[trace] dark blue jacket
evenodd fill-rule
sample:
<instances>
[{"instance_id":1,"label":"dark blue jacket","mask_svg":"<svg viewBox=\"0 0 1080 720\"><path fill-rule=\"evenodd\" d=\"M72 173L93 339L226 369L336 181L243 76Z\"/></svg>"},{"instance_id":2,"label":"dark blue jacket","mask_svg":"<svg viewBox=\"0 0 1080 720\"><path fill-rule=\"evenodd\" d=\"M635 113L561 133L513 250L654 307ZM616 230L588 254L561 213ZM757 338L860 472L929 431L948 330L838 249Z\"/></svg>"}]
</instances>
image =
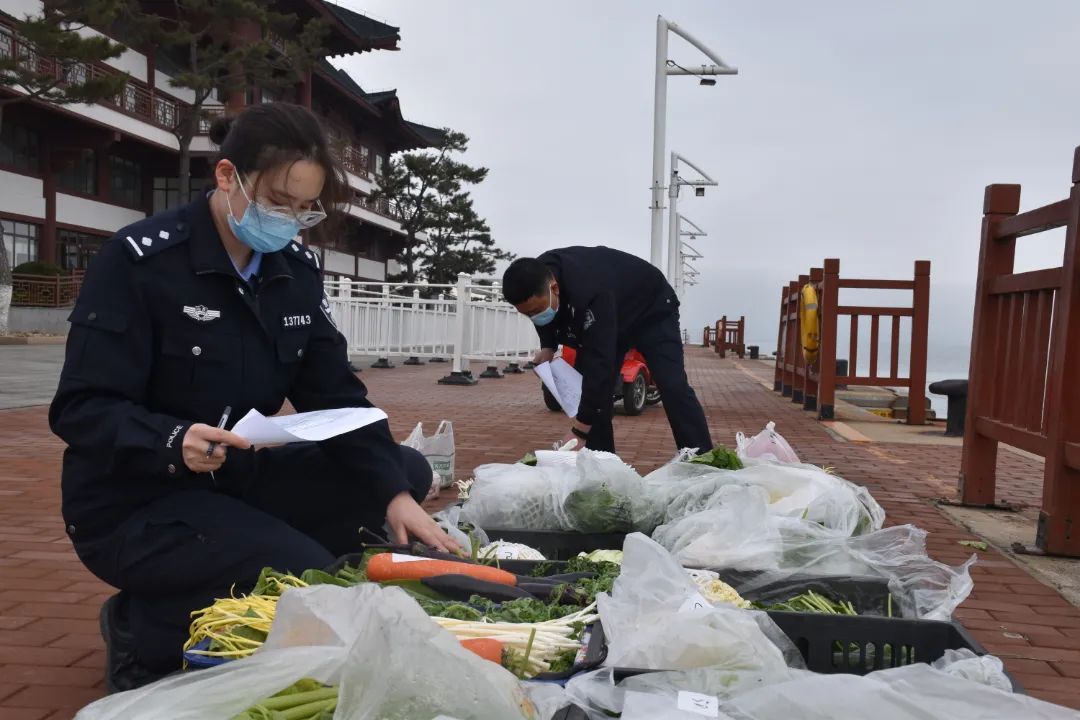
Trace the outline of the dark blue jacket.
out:
<instances>
[{"instance_id":1,"label":"dark blue jacket","mask_svg":"<svg viewBox=\"0 0 1080 720\"><path fill-rule=\"evenodd\" d=\"M215 483L208 474L193 475L182 462L181 449L183 436L192 423L217 424L225 406L232 406L229 428L253 408L268 416L278 412L287 398L299 412L340 407L371 407L364 384L349 370L345 340L333 324L324 295L317 256L296 243L263 257L259 274L250 284L238 275L222 244L211 217L207 197L152 217L120 230L92 261L71 316L64 368L49 414L51 429L69 445L64 456L62 480L64 521L80 528L107 528L137 508L179 488L204 487L239 493L250 478L253 452L232 450ZM385 421L321 443L323 449L346 469L356 467L355 482L370 484L373 501L386 502L407 488L398 448ZM304 478L297 478L296 493L304 493Z\"/></svg>"},{"instance_id":2,"label":"dark blue jacket","mask_svg":"<svg viewBox=\"0 0 1080 720\"><path fill-rule=\"evenodd\" d=\"M583 375L582 395L576 419L590 426L597 416L610 413L615 375L622 362L623 355L634 346L636 335L647 324L675 313L679 305L676 294L661 272L645 260L621 251L605 247L578 247L549 250L537 258L548 266L560 286L559 307L555 321L542 328L537 328L542 347L553 349L562 344L578 349L575 368Z\"/></svg>"}]
</instances>

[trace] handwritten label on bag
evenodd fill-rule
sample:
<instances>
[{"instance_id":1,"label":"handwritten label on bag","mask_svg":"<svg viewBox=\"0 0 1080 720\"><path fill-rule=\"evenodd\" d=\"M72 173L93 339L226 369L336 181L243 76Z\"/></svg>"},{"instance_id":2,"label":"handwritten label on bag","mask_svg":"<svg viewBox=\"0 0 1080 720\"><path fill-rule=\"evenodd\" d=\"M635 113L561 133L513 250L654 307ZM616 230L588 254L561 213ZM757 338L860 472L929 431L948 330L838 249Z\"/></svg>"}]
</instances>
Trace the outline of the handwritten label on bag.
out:
<instances>
[{"instance_id":1,"label":"handwritten label on bag","mask_svg":"<svg viewBox=\"0 0 1080 720\"><path fill-rule=\"evenodd\" d=\"M392 561L396 563L415 562L429 560L429 558L414 556L403 554L393 553L391 556Z\"/></svg>"},{"instance_id":2,"label":"handwritten label on bag","mask_svg":"<svg viewBox=\"0 0 1080 720\"><path fill-rule=\"evenodd\" d=\"M711 608L712 604L699 593L695 592L692 596L687 599L679 608L679 613L683 613L692 612L697 610Z\"/></svg>"},{"instance_id":3,"label":"handwritten label on bag","mask_svg":"<svg viewBox=\"0 0 1080 720\"><path fill-rule=\"evenodd\" d=\"M717 697L685 691L678 692L677 705L678 709L684 711L700 715L704 717L719 718L719 702Z\"/></svg>"}]
</instances>

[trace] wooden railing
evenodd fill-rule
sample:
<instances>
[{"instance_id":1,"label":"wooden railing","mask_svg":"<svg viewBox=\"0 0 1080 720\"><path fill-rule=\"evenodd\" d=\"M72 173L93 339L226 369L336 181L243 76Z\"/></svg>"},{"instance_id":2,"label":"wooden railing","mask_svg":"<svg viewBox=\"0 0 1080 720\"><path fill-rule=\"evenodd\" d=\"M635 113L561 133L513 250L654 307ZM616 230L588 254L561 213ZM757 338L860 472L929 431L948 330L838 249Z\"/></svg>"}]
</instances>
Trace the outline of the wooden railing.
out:
<instances>
[{"instance_id":1,"label":"wooden railing","mask_svg":"<svg viewBox=\"0 0 1080 720\"><path fill-rule=\"evenodd\" d=\"M821 419L833 419L835 411L835 392L838 385L906 388L908 392L907 423L919 425L926 423L926 371L929 311L930 265L929 261L916 261L913 280L841 279L839 259L827 259L823 268L815 268L782 288L774 389L810 410L816 410ZM800 299L802 288L811 283L817 291L819 323L819 353L813 364L806 363L800 321ZM840 289L912 291L912 305L903 307L847 306L838 304ZM839 318L850 317L847 376L837 377L836 368L840 340L838 332ZM860 323L863 317L870 318L869 367L867 375L858 375ZM890 352L888 373L884 375L879 371L882 318L890 320ZM904 316L911 318L907 377L900 373L901 320Z\"/></svg>"},{"instance_id":2,"label":"wooden railing","mask_svg":"<svg viewBox=\"0 0 1080 720\"><path fill-rule=\"evenodd\" d=\"M340 150L335 152L345 169L366 179L370 178L371 174L370 167L370 150L364 146L358 146L350 144L342 145Z\"/></svg>"},{"instance_id":3,"label":"wooden railing","mask_svg":"<svg viewBox=\"0 0 1080 720\"><path fill-rule=\"evenodd\" d=\"M714 350L721 358L725 358L728 351L736 353L740 358L744 358L746 350L745 343L745 316L736 321L728 319L726 315L716 322L714 333Z\"/></svg>"},{"instance_id":4,"label":"wooden railing","mask_svg":"<svg viewBox=\"0 0 1080 720\"><path fill-rule=\"evenodd\" d=\"M20 274L13 274L12 305L16 307L32 307L59 308L73 305L81 287L83 276L80 271L71 275L44 276Z\"/></svg>"},{"instance_id":5,"label":"wooden railing","mask_svg":"<svg viewBox=\"0 0 1080 720\"><path fill-rule=\"evenodd\" d=\"M716 340L716 328L707 326L703 330L703 347L709 347L714 345Z\"/></svg>"},{"instance_id":6,"label":"wooden railing","mask_svg":"<svg viewBox=\"0 0 1080 720\"><path fill-rule=\"evenodd\" d=\"M55 77L63 83L82 83L89 79L119 75L119 71L106 65L78 63L64 64L53 58L41 55L34 46L15 34L12 26L0 21L0 57L19 57L24 66L35 65L38 72ZM157 91L140 81L129 77L122 90L114 97L101 100L100 104L108 106L162 128L171 130L177 126L182 112L189 106L173 97Z\"/></svg>"},{"instance_id":7,"label":"wooden railing","mask_svg":"<svg viewBox=\"0 0 1080 720\"><path fill-rule=\"evenodd\" d=\"M972 343L965 438L960 477L960 495L963 504L992 505L995 501L997 447L999 442L1045 457L1042 503L1035 541L1041 552L1080 557L1080 384L1077 380L1080 354L1080 148L1075 149L1071 192L1067 199L1019 214L1020 185L993 185L986 187ZM1016 239L1060 227L1067 227L1062 266L1027 272L1015 272Z\"/></svg>"}]
</instances>

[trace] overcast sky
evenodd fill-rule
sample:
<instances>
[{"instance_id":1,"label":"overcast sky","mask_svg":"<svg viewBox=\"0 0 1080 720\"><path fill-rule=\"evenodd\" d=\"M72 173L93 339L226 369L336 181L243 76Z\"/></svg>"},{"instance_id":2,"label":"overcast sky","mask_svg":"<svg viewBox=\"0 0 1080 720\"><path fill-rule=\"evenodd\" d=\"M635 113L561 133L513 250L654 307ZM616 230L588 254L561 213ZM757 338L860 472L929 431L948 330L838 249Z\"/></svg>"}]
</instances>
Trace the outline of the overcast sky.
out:
<instances>
[{"instance_id":1,"label":"overcast sky","mask_svg":"<svg viewBox=\"0 0 1080 720\"><path fill-rule=\"evenodd\" d=\"M774 350L780 285L828 257L840 257L843 276L909 278L917 258L933 261L931 371L964 371L970 331L983 187L992 182L1023 183L1023 209L1062 199L1068 192L1073 150L1080 142L1080 51L1080 3L1075 0L911 0L901 3L830 0L737 1L557 0L534 3L487 0L343 0L345 5L402 28L401 52L370 53L340 62L367 89L397 88L408 119L464 131L471 139L468 161L491 168L489 178L474 194L500 245L521 255L572 244L605 244L648 258L655 25L657 13L680 24L739 70L739 76L718 78L716 87L700 87L695 77L669 79L668 148L690 158L721 183L702 198L680 197L680 210L710 234L697 242L702 283L689 289L683 308L684 326L697 329L721 315L747 315L749 339ZM1021 270L1060 264L1062 233L1043 239L1024 239L1019 255ZM706 62L697 50L673 36L669 57L684 66Z\"/></svg>"}]
</instances>

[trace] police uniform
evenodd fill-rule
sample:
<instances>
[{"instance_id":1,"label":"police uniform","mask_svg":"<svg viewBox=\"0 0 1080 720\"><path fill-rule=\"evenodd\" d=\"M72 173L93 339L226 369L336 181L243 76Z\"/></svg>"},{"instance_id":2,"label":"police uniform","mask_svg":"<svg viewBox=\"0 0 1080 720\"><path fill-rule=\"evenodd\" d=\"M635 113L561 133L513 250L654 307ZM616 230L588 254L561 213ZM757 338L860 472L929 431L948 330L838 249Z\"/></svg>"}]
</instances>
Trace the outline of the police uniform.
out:
<instances>
[{"instance_id":1,"label":"police uniform","mask_svg":"<svg viewBox=\"0 0 1080 720\"><path fill-rule=\"evenodd\" d=\"M712 449L706 416L686 376L677 295L658 269L638 257L607 247L572 247L546 251L537 259L546 264L559 285L559 307L554 321L537 329L543 348L555 349L560 343L577 349L576 369L583 374L583 385L577 420L592 426L586 444L590 449L614 451L612 420L612 390L616 384L623 357L631 349L637 349L644 357L659 392L678 448Z\"/></svg>"},{"instance_id":2,"label":"police uniform","mask_svg":"<svg viewBox=\"0 0 1080 720\"><path fill-rule=\"evenodd\" d=\"M191 612L230 592L248 590L264 566L293 571L325 567L337 556L359 549L361 526L381 531L388 502L403 491L422 501L433 479L421 454L397 445L385 421L326 441L258 450L229 449L224 466L213 474L192 474L182 459L182 441L191 423L217 424L225 406L232 406L229 427L253 408L267 416L278 412L287 398L299 412L339 407L372 407L363 384L349 369L345 341L334 325L323 293L318 257L298 243L260 257L259 275L245 282L226 253L211 217L208 196L187 206L154 216L124 229L106 243L91 264L72 314L64 367L49 416L51 429L67 443L62 471L63 516L78 556L95 575L122 591L125 621L135 639L138 664L158 674L179 668Z\"/></svg>"}]
</instances>

